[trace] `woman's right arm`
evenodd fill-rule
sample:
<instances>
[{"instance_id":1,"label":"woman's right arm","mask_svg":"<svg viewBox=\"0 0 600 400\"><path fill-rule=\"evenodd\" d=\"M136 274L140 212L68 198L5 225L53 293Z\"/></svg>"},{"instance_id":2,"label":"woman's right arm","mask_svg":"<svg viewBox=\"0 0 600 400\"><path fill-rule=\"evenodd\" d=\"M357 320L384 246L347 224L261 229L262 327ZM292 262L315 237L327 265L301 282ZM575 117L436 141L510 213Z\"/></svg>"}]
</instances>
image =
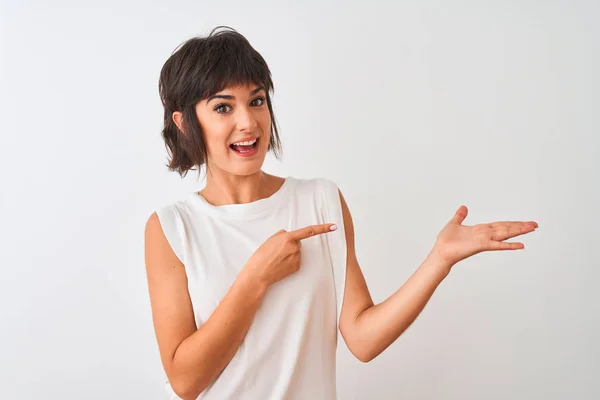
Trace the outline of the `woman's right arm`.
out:
<instances>
[{"instance_id":1,"label":"woman's right arm","mask_svg":"<svg viewBox=\"0 0 600 400\"><path fill-rule=\"evenodd\" d=\"M249 328L268 286L246 269L242 270L221 302L203 325L198 330L195 324L193 310L187 287L187 279L184 267L175 254L166 239L157 215L153 213L147 221L145 229L145 261L154 327L162 363L173 390L182 399L195 399L221 372L235 355Z\"/></svg>"}]
</instances>

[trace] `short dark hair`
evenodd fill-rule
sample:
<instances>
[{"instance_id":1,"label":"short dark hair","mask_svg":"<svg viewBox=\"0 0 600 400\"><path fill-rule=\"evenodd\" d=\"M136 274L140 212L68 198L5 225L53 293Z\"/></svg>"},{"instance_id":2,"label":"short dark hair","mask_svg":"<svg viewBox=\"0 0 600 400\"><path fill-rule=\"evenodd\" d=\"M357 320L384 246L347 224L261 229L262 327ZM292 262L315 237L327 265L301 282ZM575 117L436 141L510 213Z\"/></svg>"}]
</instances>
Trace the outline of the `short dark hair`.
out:
<instances>
[{"instance_id":1,"label":"short dark hair","mask_svg":"<svg viewBox=\"0 0 600 400\"><path fill-rule=\"evenodd\" d=\"M271 117L271 135L268 150L273 152L276 157L280 159L282 149L270 95L274 88L269 68L262 56L254 49L246 38L235 30L227 26L217 26L205 37L193 37L176 48L161 69L159 81L159 93L164 109L164 122L162 134L169 156L168 169L179 173L183 178L189 170L199 169L207 160L206 146L201 128L196 116L195 105L200 101L231 86L254 84L265 87L266 101ZM182 123L185 134L181 132L172 119L172 114L176 111L182 112ZM220 27L227 30L217 31Z\"/></svg>"}]
</instances>

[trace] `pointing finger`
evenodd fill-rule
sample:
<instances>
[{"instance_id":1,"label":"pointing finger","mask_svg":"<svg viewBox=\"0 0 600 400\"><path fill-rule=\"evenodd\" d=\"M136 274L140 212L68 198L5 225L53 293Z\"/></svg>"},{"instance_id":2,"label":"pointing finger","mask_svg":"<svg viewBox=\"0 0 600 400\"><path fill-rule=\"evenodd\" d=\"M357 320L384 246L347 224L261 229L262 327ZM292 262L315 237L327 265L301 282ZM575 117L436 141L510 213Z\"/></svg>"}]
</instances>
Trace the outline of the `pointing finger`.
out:
<instances>
[{"instance_id":1,"label":"pointing finger","mask_svg":"<svg viewBox=\"0 0 600 400\"><path fill-rule=\"evenodd\" d=\"M313 225L293 231L290 231L289 233L293 240L299 241L315 235L326 233L336 230L337 226L334 224L320 224L316 225Z\"/></svg>"}]
</instances>

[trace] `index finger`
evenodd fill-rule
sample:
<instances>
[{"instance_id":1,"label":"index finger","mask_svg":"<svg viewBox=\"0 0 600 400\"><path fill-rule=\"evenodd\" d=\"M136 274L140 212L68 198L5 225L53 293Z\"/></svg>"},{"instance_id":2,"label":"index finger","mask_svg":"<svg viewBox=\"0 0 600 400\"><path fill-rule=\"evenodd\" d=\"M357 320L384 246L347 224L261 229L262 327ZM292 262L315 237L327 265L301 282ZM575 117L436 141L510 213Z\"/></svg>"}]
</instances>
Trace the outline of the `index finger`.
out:
<instances>
[{"instance_id":1,"label":"index finger","mask_svg":"<svg viewBox=\"0 0 600 400\"><path fill-rule=\"evenodd\" d=\"M334 224L329 223L325 224L311 225L297 230L291 231L289 233L293 240L299 241L316 235L331 232L336 230L337 226Z\"/></svg>"}]
</instances>

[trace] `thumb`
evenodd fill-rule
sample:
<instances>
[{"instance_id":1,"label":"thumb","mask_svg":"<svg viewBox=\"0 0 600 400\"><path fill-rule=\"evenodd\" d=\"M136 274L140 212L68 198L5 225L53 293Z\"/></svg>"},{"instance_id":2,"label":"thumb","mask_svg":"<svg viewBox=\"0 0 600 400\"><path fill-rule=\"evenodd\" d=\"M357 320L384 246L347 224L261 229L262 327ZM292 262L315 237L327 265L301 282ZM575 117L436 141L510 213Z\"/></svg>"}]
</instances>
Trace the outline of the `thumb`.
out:
<instances>
[{"instance_id":1,"label":"thumb","mask_svg":"<svg viewBox=\"0 0 600 400\"><path fill-rule=\"evenodd\" d=\"M468 214L468 210L466 206L462 205L461 205L456 212L454 216L451 221L452 222L458 224L462 224L463 220L464 221Z\"/></svg>"}]
</instances>

